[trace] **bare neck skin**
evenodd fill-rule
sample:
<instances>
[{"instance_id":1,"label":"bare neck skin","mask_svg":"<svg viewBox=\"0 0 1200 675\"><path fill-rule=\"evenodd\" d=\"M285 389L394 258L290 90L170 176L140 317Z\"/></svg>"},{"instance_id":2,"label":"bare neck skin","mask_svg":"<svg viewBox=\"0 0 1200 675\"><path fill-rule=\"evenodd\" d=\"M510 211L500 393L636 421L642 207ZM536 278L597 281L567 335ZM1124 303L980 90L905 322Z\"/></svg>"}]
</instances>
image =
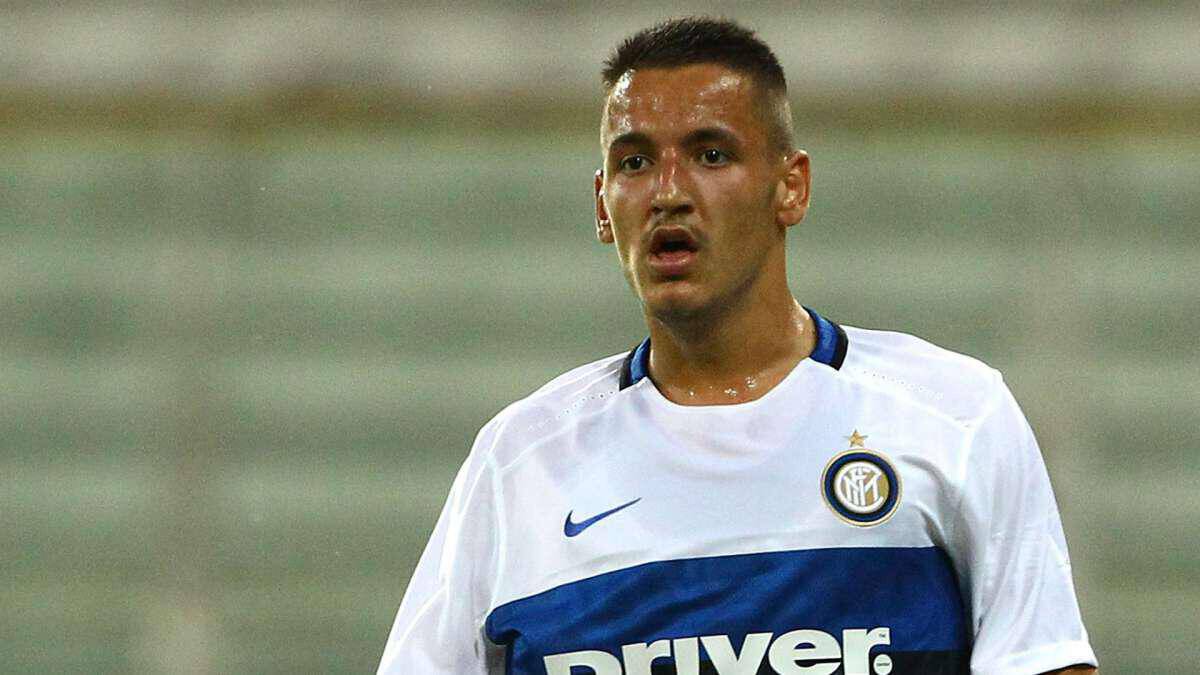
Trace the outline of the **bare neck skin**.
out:
<instances>
[{"instance_id":1,"label":"bare neck skin","mask_svg":"<svg viewBox=\"0 0 1200 675\"><path fill-rule=\"evenodd\" d=\"M810 355L816 344L815 327L810 316L788 291L781 258L734 298L688 316L646 316L651 336L650 377L661 393L670 401L683 405L715 405L744 403L762 397L786 377L799 362Z\"/></svg>"}]
</instances>

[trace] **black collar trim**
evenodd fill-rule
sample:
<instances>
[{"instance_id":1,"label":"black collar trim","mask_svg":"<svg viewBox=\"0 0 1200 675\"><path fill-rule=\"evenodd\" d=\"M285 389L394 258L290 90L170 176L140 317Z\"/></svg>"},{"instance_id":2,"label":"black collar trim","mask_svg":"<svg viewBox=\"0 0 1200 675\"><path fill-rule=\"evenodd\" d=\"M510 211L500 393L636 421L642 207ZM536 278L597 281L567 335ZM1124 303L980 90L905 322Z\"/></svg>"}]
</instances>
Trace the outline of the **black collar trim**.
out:
<instances>
[{"instance_id":1,"label":"black collar trim","mask_svg":"<svg viewBox=\"0 0 1200 675\"><path fill-rule=\"evenodd\" d=\"M812 309L805 307L812 319L816 330L816 345L809 358L837 370L843 365L848 346L848 339L843 327L825 318ZM626 355L620 369L619 386L622 390L635 384L648 375L650 348L650 338L648 337Z\"/></svg>"}]
</instances>

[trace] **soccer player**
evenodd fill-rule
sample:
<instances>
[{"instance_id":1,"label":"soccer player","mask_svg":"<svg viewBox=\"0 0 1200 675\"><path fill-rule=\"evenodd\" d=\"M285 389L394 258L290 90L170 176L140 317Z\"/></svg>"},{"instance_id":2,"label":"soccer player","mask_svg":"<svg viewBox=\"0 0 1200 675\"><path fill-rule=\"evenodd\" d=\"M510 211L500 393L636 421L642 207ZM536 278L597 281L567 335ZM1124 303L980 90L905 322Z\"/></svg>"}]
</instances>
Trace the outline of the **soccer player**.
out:
<instances>
[{"instance_id":1,"label":"soccer player","mask_svg":"<svg viewBox=\"0 0 1200 675\"><path fill-rule=\"evenodd\" d=\"M1057 507L1035 438L999 374L982 363L903 334L844 327L797 303L786 283L785 236L809 206L810 167L806 154L794 148L784 74L768 47L736 23L684 18L644 30L622 44L607 63L601 134L603 165L595 180L597 237L615 247L621 268L642 306L650 336L633 350L571 370L501 412L480 430L401 603L378 672L408 675L528 674L563 675L859 675L971 673L993 675L1093 672L1096 660L1081 621Z\"/></svg>"}]
</instances>

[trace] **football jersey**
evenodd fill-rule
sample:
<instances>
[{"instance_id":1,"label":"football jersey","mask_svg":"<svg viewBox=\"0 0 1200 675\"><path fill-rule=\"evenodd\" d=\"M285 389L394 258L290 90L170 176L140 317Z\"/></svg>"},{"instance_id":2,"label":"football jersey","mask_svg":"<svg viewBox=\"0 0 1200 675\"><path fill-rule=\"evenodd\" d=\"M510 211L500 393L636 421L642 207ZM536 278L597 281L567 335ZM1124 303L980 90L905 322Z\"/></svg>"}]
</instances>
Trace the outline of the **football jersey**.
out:
<instances>
[{"instance_id":1,"label":"football jersey","mask_svg":"<svg viewBox=\"0 0 1200 675\"><path fill-rule=\"evenodd\" d=\"M1046 469L1031 430L998 373L980 362L907 335L839 326L809 310L817 329L817 349L757 400L729 405L684 406L665 399L647 375L650 344L570 371L502 411L479 432L400 605L378 672L409 675L750 675L1025 674L1096 662L1077 606L1063 531Z\"/></svg>"}]
</instances>

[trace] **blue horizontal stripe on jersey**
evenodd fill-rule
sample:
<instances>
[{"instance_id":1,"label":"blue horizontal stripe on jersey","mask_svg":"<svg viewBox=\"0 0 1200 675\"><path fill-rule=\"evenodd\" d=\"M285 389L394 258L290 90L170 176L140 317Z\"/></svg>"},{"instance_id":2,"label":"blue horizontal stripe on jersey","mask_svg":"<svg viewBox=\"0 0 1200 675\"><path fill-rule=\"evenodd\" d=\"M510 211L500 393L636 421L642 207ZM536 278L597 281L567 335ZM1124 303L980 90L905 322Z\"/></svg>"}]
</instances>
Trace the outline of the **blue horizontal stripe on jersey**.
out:
<instances>
[{"instance_id":1,"label":"blue horizontal stripe on jersey","mask_svg":"<svg viewBox=\"0 0 1200 675\"><path fill-rule=\"evenodd\" d=\"M657 561L582 579L495 608L484 625L489 640L507 648L510 675L545 673L544 656L598 649L620 658L623 645L675 638L723 635L739 650L747 634L770 632L776 636L796 629L816 629L839 637L844 629L890 628L890 644L876 649L885 652L946 652L964 654L970 649L962 601L950 561L940 548L876 547L815 549Z\"/></svg>"}]
</instances>

